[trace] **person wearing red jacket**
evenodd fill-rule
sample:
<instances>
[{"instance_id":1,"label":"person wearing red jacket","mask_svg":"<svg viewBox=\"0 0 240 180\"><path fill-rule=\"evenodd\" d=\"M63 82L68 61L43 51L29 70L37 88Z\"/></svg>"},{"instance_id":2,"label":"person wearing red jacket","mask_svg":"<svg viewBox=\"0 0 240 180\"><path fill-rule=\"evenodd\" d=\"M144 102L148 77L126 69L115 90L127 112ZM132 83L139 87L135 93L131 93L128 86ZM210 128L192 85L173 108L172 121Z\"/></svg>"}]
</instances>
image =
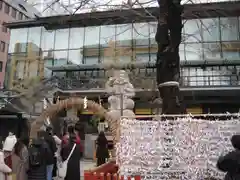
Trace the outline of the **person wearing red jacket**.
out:
<instances>
[{"instance_id":1,"label":"person wearing red jacket","mask_svg":"<svg viewBox=\"0 0 240 180\"><path fill-rule=\"evenodd\" d=\"M69 139L70 135L74 135L75 137L75 143L80 145L81 158L83 154L83 146L81 142L81 140L78 134L76 132L75 134L74 126L69 126L67 130L68 130L66 134L63 136L62 141L62 145L64 146L68 144L69 143Z\"/></svg>"}]
</instances>

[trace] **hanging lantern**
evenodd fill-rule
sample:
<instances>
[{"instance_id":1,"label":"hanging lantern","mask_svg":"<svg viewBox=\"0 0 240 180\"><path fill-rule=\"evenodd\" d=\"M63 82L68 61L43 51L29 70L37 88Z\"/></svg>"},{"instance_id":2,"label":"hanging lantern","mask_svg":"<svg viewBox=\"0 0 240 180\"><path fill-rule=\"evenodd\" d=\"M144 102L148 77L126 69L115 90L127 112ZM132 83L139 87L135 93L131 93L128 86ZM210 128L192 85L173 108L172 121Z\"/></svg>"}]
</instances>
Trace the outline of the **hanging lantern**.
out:
<instances>
[{"instance_id":1,"label":"hanging lantern","mask_svg":"<svg viewBox=\"0 0 240 180\"><path fill-rule=\"evenodd\" d=\"M87 100L88 102L86 95L84 98L84 109L87 109Z\"/></svg>"}]
</instances>

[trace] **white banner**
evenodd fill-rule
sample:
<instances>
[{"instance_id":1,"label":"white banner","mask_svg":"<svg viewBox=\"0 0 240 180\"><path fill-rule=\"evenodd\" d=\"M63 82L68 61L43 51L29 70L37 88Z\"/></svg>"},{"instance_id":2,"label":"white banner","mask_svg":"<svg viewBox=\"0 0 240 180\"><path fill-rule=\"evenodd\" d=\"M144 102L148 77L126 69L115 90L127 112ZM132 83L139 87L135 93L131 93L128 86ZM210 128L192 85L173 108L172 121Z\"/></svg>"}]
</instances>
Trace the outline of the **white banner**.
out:
<instances>
[{"instance_id":1,"label":"white banner","mask_svg":"<svg viewBox=\"0 0 240 180\"><path fill-rule=\"evenodd\" d=\"M120 126L120 141L117 146L117 162L120 168L121 174L139 174L149 177L145 179L169 179L169 176L174 177L177 179L185 179L192 180L201 179L208 176L215 177L221 177L223 174L216 169L216 163L219 156L224 154L233 149L230 140L231 136L240 132L240 123L238 119L223 121L214 121L189 118L179 118L173 121L163 120L165 121L152 121L130 120L126 119L121 119Z\"/></svg>"}]
</instances>

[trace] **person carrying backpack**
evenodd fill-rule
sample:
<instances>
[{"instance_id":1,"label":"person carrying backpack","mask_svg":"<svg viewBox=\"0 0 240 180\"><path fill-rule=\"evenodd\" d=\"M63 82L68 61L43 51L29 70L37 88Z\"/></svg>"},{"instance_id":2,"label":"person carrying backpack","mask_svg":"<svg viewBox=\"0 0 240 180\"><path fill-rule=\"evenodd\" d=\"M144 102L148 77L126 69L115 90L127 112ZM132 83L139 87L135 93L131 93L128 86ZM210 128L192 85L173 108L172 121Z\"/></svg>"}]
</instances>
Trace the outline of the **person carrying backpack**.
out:
<instances>
[{"instance_id":1,"label":"person carrying backpack","mask_svg":"<svg viewBox=\"0 0 240 180\"><path fill-rule=\"evenodd\" d=\"M52 180L53 176L53 170L56 159L55 161L55 154L57 150L56 144L54 139L52 135L52 129L51 127L47 127L46 132L44 137L44 141L45 139L48 154L47 155L47 168L46 166L47 170L46 169L47 173L47 180Z\"/></svg>"},{"instance_id":2,"label":"person carrying backpack","mask_svg":"<svg viewBox=\"0 0 240 180\"><path fill-rule=\"evenodd\" d=\"M44 141L41 139L34 139L33 138L32 143L29 148L29 169L27 173L28 173L28 180L46 180L47 176L46 170L47 152L46 148L44 146Z\"/></svg>"}]
</instances>

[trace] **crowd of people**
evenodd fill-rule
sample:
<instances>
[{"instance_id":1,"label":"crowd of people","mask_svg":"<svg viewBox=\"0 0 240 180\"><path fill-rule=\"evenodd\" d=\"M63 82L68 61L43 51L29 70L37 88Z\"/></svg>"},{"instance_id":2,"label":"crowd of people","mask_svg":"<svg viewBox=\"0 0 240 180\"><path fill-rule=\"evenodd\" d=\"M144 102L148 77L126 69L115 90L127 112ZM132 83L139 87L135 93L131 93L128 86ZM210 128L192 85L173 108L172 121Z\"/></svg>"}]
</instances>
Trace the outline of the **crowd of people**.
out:
<instances>
[{"instance_id":1,"label":"crowd of people","mask_svg":"<svg viewBox=\"0 0 240 180\"><path fill-rule=\"evenodd\" d=\"M38 135L36 139L32 139L30 143L28 137L22 137L18 139L16 137L13 133L10 132L4 143L0 143L0 165L0 180L9 180L9 178L16 180L54 180L52 179L61 180L80 180L80 161L83 156L83 145L79 136L74 126L69 126L66 133L60 138L53 134L53 130L51 127L47 127L45 131L42 130L38 132ZM98 158L97 165L100 165L106 162L106 158L109 158L107 147L107 140L103 132L101 132L97 140L98 147L96 153ZM58 171L61 163L67 161L66 173L64 177L60 177Z\"/></svg>"}]
</instances>

